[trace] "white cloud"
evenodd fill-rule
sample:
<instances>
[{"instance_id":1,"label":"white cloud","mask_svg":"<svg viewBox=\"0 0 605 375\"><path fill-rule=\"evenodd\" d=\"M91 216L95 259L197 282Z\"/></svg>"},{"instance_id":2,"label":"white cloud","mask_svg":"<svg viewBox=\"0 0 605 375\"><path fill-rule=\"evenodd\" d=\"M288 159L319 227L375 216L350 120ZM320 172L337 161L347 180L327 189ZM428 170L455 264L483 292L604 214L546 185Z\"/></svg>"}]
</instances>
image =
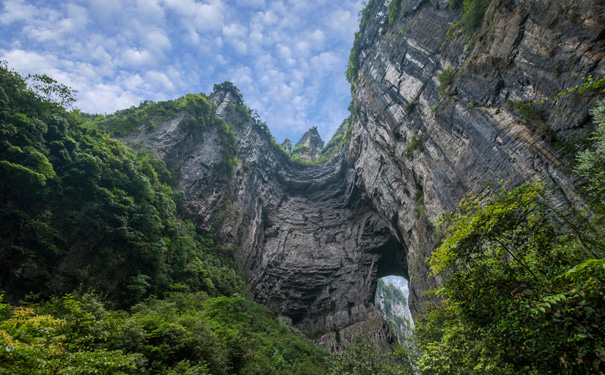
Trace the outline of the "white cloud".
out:
<instances>
[{"instance_id":1,"label":"white cloud","mask_svg":"<svg viewBox=\"0 0 605 375\"><path fill-rule=\"evenodd\" d=\"M153 86L161 90L171 92L174 90L174 86L170 78L165 74L161 72L157 71L148 71L145 75L145 80Z\"/></svg>"},{"instance_id":2,"label":"white cloud","mask_svg":"<svg viewBox=\"0 0 605 375\"><path fill-rule=\"evenodd\" d=\"M224 36L225 36L230 39L237 38L242 38L247 35L248 29L248 28L240 24L234 23L228 25L223 27L222 31Z\"/></svg>"},{"instance_id":3,"label":"white cloud","mask_svg":"<svg viewBox=\"0 0 605 375\"><path fill-rule=\"evenodd\" d=\"M2 11L0 15L0 23L7 25L14 23L14 22L25 21L33 19L38 10L32 5L27 4L22 0L3 0L4 5Z\"/></svg>"},{"instance_id":4,"label":"white cloud","mask_svg":"<svg viewBox=\"0 0 605 375\"><path fill-rule=\"evenodd\" d=\"M161 30L156 29L149 32L145 33L144 37L146 46L153 50L160 51L166 50L171 48L171 42L167 35Z\"/></svg>"},{"instance_id":5,"label":"white cloud","mask_svg":"<svg viewBox=\"0 0 605 375\"><path fill-rule=\"evenodd\" d=\"M251 69L247 67L241 67L236 70L232 75L231 79L229 80L239 87L251 85L253 82L253 74Z\"/></svg>"},{"instance_id":6,"label":"white cloud","mask_svg":"<svg viewBox=\"0 0 605 375\"><path fill-rule=\"evenodd\" d=\"M205 3L198 2L193 0L163 0L163 3L170 8L193 23L193 24L198 31L217 29L222 28L224 19L223 10L223 5L221 0L210 0Z\"/></svg>"},{"instance_id":7,"label":"white cloud","mask_svg":"<svg viewBox=\"0 0 605 375\"><path fill-rule=\"evenodd\" d=\"M36 52L21 50L14 50L8 51L4 50L0 50L0 59L5 60L14 68L18 69L19 72L23 74L51 74L56 72L54 67L58 65L58 59L54 56L46 54L43 55Z\"/></svg>"},{"instance_id":8,"label":"white cloud","mask_svg":"<svg viewBox=\"0 0 605 375\"><path fill-rule=\"evenodd\" d=\"M79 107L86 111L111 112L123 106L135 105L142 99L174 98L191 92L209 91L215 83L230 80L237 84L244 95L247 104L258 111L277 137L287 136L294 139L311 126L318 125L322 136L331 134L347 114L346 108L350 99L349 87L343 76L354 33L357 28L357 13L361 8L361 0L344 0L337 2L326 0L177 0L69 0L65 2L22 0L3 0L0 6L0 58L6 56L10 65L25 73L46 73L79 90Z\"/></svg>"},{"instance_id":9,"label":"white cloud","mask_svg":"<svg viewBox=\"0 0 605 375\"><path fill-rule=\"evenodd\" d=\"M128 65L138 67L142 66L149 65L153 62L153 56L149 51L145 50L140 51L135 49L129 49L123 53L122 58L124 63Z\"/></svg>"},{"instance_id":10,"label":"white cloud","mask_svg":"<svg viewBox=\"0 0 605 375\"><path fill-rule=\"evenodd\" d=\"M90 113L111 113L117 110L130 107L138 104L142 99L131 91L127 91L118 85L100 84L94 86L80 95L78 105L84 111Z\"/></svg>"}]
</instances>

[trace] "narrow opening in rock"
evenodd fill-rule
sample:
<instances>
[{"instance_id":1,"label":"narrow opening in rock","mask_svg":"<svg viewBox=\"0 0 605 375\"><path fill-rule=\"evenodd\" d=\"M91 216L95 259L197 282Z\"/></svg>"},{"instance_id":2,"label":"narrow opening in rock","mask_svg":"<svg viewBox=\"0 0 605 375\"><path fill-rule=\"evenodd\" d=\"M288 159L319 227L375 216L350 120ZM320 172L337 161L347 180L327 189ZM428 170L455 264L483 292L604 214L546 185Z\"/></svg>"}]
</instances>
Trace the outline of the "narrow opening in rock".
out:
<instances>
[{"instance_id":1,"label":"narrow opening in rock","mask_svg":"<svg viewBox=\"0 0 605 375\"><path fill-rule=\"evenodd\" d=\"M378 280L375 296L375 303L384 319L386 320L390 328L397 338L400 344L404 344L407 338L413 335L414 322L409 309L407 298L409 295L408 282L404 277L396 276L387 276Z\"/></svg>"}]
</instances>

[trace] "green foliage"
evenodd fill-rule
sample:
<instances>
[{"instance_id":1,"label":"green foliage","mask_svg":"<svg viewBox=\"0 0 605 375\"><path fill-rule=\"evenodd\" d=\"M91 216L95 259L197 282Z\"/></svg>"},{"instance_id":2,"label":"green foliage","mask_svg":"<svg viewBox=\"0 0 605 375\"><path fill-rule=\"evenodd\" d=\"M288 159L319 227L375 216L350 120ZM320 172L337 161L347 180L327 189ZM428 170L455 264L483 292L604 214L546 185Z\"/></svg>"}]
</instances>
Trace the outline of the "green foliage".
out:
<instances>
[{"instance_id":1,"label":"green foliage","mask_svg":"<svg viewBox=\"0 0 605 375\"><path fill-rule=\"evenodd\" d=\"M449 5L449 10L453 10L457 8L458 8L463 5L463 0L450 0Z\"/></svg>"},{"instance_id":2,"label":"green foliage","mask_svg":"<svg viewBox=\"0 0 605 375\"><path fill-rule=\"evenodd\" d=\"M524 185L511 191L504 189L493 191L482 197L471 196L462 200L457 211L443 216L439 224L446 227L446 237L430 259L432 272L444 279L437 293L445 301L416 320L422 355L419 365L422 371L428 373L453 374L477 372L491 374L554 374L599 373L604 369L605 335L601 322L605 319L605 290L603 280L603 257L605 247L587 240L603 231L604 227L591 227L568 213L551 209L552 194L540 183Z\"/></svg>"},{"instance_id":3,"label":"green foliage","mask_svg":"<svg viewBox=\"0 0 605 375\"><path fill-rule=\"evenodd\" d=\"M333 157L346 145L350 138L350 131L352 116L348 116L339 127L334 135L331 139L326 145L322 151L319 161L320 163L325 162L329 160Z\"/></svg>"},{"instance_id":4,"label":"green foliage","mask_svg":"<svg viewBox=\"0 0 605 375\"><path fill-rule=\"evenodd\" d=\"M591 216L591 221L600 227L605 227L605 202L603 198L605 195L605 100L599 102L591 112L595 123L595 132L588 138L592 144L590 148L578 154L576 161L576 166L575 170L576 174L584 178L587 183L583 189L584 194L590 204L591 212L587 214ZM598 236L595 241L600 240Z\"/></svg>"},{"instance_id":5,"label":"green foliage","mask_svg":"<svg viewBox=\"0 0 605 375\"><path fill-rule=\"evenodd\" d=\"M75 97L76 91L63 84L59 84L56 80L46 75L33 74L28 76L29 86L37 95L40 100L56 104L59 106L70 108L75 102Z\"/></svg>"},{"instance_id":6,"label":"green foliage","mask_svg":"<svg viewBox=\"0 0 605 375\"><path fill-rule=\"evenodd\" d=\"M424 194L421 190L417 193L416 200L416 217L419 218L423 216L425 209L424 198Z\"/></svg>"},{"instance_id":7,"label":"green foliage","mask_svg":"<svg viewBox=\"0 0 605 375\"><path fill-rule=\"evenodd\" d=\"M507 103L508 107L513 110L526 122L530 122L539 121L543 120L543 115L540 109L536 105L533 101L527 100L519 100L511 103Z\"/></svg>"},{"instance_id":8,"label":"green foliage","mask_svg":"<svg viewBox=\"0 0 605 375\"><path fill-rule=\"evenodd\" d=\"M24 79L14 72L2 67L0 71L0 92L5 94L0 101L0 244L3 264L0 274L0 282L12 302L32 291L46 297L58 293L65 293L81 286L105 293L116 306L128 306L152 294L161 295L173 290L203 290L211 295L230 294L243 290L243 283L229 266L229 259L219 254L212 241L197 236L192 226L177 219L173 197L178 195L168 185L174 177L163 162L144 152L134 154L124 146L97 129L85 126L76 114L67 112L57 104L41 99L38 94L28 89ZM229 174L235 162L235 135L224 122L212 120L219 129L219 140L223 146L224 157L221 167ZM180 107L193 117L210 119L211 107L202 96L191 95L178 102Z\"/></svg>"},{"instance_id":9,"label":"green foliage","mask_svg":"<svg viewBox=\"0 0 605 375\"><path fill-rule=\"evenodd\" d=\"M214 85L214 92L225 91L233 93L235 96L241 99L243 97L238 88L232 83L228 81L222 82L224 83Z\"/></svg>"},{"instance_id":10,"label":"green foliage","mask_svg":"<svg viewBox=\"0 0 605 375\"><path fill-rule=\"evenodd\" d=\"M481 25L486 12L490 5L492 0L450 0L449 9L453 10L463 5L464 9L461 19L457 22L452 23L452 24L448 30L446 38L439 50L443 50L447 44L454 37L454 33L461 27L464 29L467 36L473 44L473 38Z\"/></svg>"},{"instance_id":11,"label":"green foliage","mask_svg":"<svg viewBox=\"0 0 605 375\"><path fill-rule=\"evenodd\" d=\"M473 35L479 28L483 21L484 16L488 8L491 3L491 0L463 0L464 9L464 13L462 17L461 22L466 32L469 36Z\"/></svg>"},{"instance_id":12,"label":"green foliage","mask_svg":"<svg viewBox=\"0 0 605 375\"><path fill-rule=\"evenodd\" d=\"M392 26L393 23L400 11L401 7L402 0L392 0L390 4L389 3L388 18L388 24Z\"/></svg>"},{"instance_id":13,"label":"green foliage","mask_svg":"<svg viewBox=\"0 0 605 375\"><path fill-rule=\"evenodd\" d=\"M415 101L410 101L412 102L408 102L405 107L404 110L407 116L408 115L416 108L417 102Z\"/></svg>"},{"instance_id":14,"label":"green foliage","mask_svg":"<svg viewBox=\"0 0 605 375\"><path fill-rule=\"evenodd\" d=\"M369 0L367 4L361 13L361 17L359 29L355 34L354 43L349 58L348 67L346 71L346 77L353 87L354 87L358 79L358 73L360 61L359 60L361 49L361 42L370 18L377 8L381 3L377 0Z\"/></svg>"},{"instance_id":15,"label":"green foliage","mask_svg":"<svg viewBox=\"0 0 605 375\"><path fill-rule=\"evenodd\" d=\"M91 340L82 336L74 337L73 323L47 314L40 314L35 312L34 308L28 307L12 308L0 302L4 314L0 319L0 374L93 374L124 374L135 367L136 358L132 355L127 355L119 351L85 345L75 345L77 340L83 340L82 344Z\"/></svg>"},{"instance_id":16,"label":"green foliage","mask_svg":"<svg viewBox=\"0 0 605 375\"><path fill-rule=\"evenodd\" d=\"M406 149L405 156L409 159L413 158L414 151L418 150L422 148L422 136L417 134L412 136L408 145Z\"/></svg>"},{"instance_id":17,"label":"green foliage","mask_svg":"<svg viewBox=\"0 0 605 375\"><path fill-rule=\"evenodd\" d=\"M61 298L54 297L49 302L14 308L0 303L0 373L13 374L125 374L212 374L217 375L240 374L323 374L327 373L325 354L306 339L296 336L279 323L269 310L247 299L238 296L209 298L204 294L177 293L164 300L152 299L137 305L129 312L108 310L97 296L90 294L67 295Z\"/></svg>"},{"instance_id":18,"label":"green foliage","mask_svg":"<svg viewBox=\"0 0 605 375\"><path fill-rule=\"evenodd\" d=\"M246 287L236 272L233 249L214 245L213 238L198 235L193 224L177 218L175 201L182 201L185 193L173 191L168 185L176 178L162 161L143 151L135 153L97 128L84 125L79 117L30 90L21 76L3 67L0 71L0 255L0 284L12 302L28 297L21 308L0 303L0 374L275 374L323 374L327 372L325 354L306 339L295 335L279 323L272 312L246 298ZM173 110L193 121L183 124L185 132L199 132L214 125L226 156L222 166L227 172L235 161L235 134L227 125L212 116L212 107L201 95L189 95L171 103ZM147 108L139 108L131 118L147 114ZM93 290L95 294L78 292L58 297L75 290ZM131 308L129 312L108 308ZM220 215L229 209L227 201Z\"/></svg>"},{"instance_id":19,"label":"green foliage","mask_svg":"<svg viewBox=\"0 0 605 375\"><path fill-rule=\"evenodd\" d=\"M456 77L457 69L452 67L448 67L441 72L438 76L438 79L440 83L439 93L439 97L441 98L446 95L449 88L453 83Z\"/></svg>"},{"instance_id":20,"label":"green foliage","mask_svg":"<svg viewBox=\"0 0 605 375\"><path fill-rule=\"evenodd\" d=\"M367 342L360 336L356 336L353 343L346 350L341 353L335 354L331 360L331 375L411 375L415 373L410 363L410 358L405 350L399 349L392 353L387 353L377 350L373 343Z\"/></svg>"}]
</instances>

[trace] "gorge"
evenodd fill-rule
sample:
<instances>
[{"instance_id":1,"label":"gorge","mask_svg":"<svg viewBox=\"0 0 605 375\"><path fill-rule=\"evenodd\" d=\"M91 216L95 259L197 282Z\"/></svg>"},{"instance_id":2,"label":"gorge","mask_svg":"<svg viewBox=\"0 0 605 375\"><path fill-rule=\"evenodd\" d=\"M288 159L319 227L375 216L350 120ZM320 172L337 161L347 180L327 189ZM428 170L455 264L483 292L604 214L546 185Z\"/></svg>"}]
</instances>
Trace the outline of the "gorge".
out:
<instances>
[{"instance_id":1,"label":"gorge","mask_svg":"<svg viewBox=\"0 0 605 375\"><path fill-rule=\"evenodd\" d=\"M288 321L307 332L324 332L315 341L330 350L344 349L359 332L386 347L393 339L373 304L377 279L389 275L398 275L410 280L410 308L414 312L421 310L422 293L437 285L426 264L436 240L434 221L442 211L452 211L467 193L480 194L487 184L503 180L514 186L541 179L553 184L563 199L572 200L576 181L563 169L565 154L560 146L592 126L588 112L594 97L590 94L540 102L582 82L582 76L605 76L603 25L597 16L602 6L585 0L572 8L582 22L568 18L563 2L493 1L486 10L482 25L471 38L464 29L451 26L462 17L463 9L450 7L448 1L404 0L391 21L388 2L370 1L364 12L354 51L357 68L353 79L353 105L351 121L345 125L348 141L331 161L311 166L294 163L272 144L270 137L253 119L238 120L234 108L242 104L235 91L215 91L211 100L217 107L216 113L234 129L239 162L230 181L217 176L215 167L220 161L220 145L212 131L196 137L178 130L178 120L167 122L148 134L140 133L127 140L139 142L178 167L183 177L178 187L187 192L186 217L192 218L198 227L208 232L218 216L222 217L216 231L219 242L238 247L238 260L254 299L274 309ZM224 214L218 214L222 207L230 207Z\"/></svg>"},{"instance_id":2,"label":"gorge","mask_svg":"<svg viewBox=\"0 0 605 375\"><path fill-rule=\"evenodd\" d=\"M328 355L359 347L360 337L386 354L401 340L379 310L407 310L399 303L392 303L381 277L396 275L409 280L409 309L415 320L436 311L441 325L457 307L483 323L485 315L519 316L511 306L529 311L523 322L547 316L536 331L550 344L563 315L569 313L570 347L590 342L590 349L565 357L553 349L553 359L542 354L536 340L511 344L511 359L533 350L557 371L600 371L605 362L599 335L602 331L602 240L594 241L575 226L575 218L591 229L603 224L602 200L589 175L602 176L601 164L583 174L578 173L579 153L599 148L605 81L605 2L593 0L370 0L363 11L347 71L352 95L350 114L326 146L314 127L294 145L289 139L278 145L264 122L246 104L238 89L229 82L215 85L212 94L190 94L173 101L143 103L111 115L91 115L69 110L28 88L24 78L2 66L0 101L0 250L0 290L11 307L0 299L0 332L6 343L0 365L17 367L48 354L58 370L68 359L77 365L85 350L95 350L102 368L140 373L259 374L327 374ZM507 218L526 213L503 241L489 236L485 248L475 243L485 227L467 229L460 222L478 223L479 214L508 212L499 199L478 199L494 191L525 199ZM452 280L456 270L465 277L458 285L472 285L479 277L511 301L510 311L500 310L469 292L479 303L464 305L464 295L441 311L435 306L454 297L434 290ZM553 213L568 209L576 216L542 217L535 193L528 198L514 188L540 185L553 192L546 201ZM457 235L440 224L440 216L460 209L450 220L466 231L470 250L443 240ZM46 337L32 340L28 360L14 357L29 323L33 331ZM537 373L524 360L514 365L495 350L494 362L502 361L506 373ZM463 274L474 261L489 258L481 275ZM532 264L552 264L558 270L537 275ZM516 337L498 325L505 348ZM502 263L508 279L488 274ZM413 326L401 320L396 325L409 334ZM108 353L118 358L112 366L103 364ZM539 254L527 266L523 253ZM481 356L473 371L483 371L485 359ZM558 290L548 282L562 282L568 290ZM464 210L470 200L478 217ZM532 247L515 241L528 235ZM473 325L468 338L480 330Z\"/></svg>"}]
</instances>

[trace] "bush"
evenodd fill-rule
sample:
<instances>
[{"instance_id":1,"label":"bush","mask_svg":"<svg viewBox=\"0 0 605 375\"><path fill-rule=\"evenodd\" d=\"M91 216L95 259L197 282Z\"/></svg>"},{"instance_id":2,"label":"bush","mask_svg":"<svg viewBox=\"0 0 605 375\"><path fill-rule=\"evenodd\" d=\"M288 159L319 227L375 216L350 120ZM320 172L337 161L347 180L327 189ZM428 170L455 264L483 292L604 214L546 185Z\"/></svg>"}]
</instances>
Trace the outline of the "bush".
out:
<instances>
[{"instance_id":1,"label":"bush","mask_svg":"<svg viewBox=\"0 0 605 375\"><path fill-rule=\"evenodd\" d=\"M400 11L402 0L392 0L389 6L388 15L388 25L392 25L395 19Z\"/></svg>"},{"instance_id":2,"label":"bush","mask_svg":"<svg viewBox=\"0 0 605 375\"><path fill-rule=\"evenodd\" d=\"M439 94L440 98L444 96L447 92L448 88L453 84L457 71L454 67L449 67L444 70L438 75L438 79L440 83Z\"/></svg>"}]
</instances>

